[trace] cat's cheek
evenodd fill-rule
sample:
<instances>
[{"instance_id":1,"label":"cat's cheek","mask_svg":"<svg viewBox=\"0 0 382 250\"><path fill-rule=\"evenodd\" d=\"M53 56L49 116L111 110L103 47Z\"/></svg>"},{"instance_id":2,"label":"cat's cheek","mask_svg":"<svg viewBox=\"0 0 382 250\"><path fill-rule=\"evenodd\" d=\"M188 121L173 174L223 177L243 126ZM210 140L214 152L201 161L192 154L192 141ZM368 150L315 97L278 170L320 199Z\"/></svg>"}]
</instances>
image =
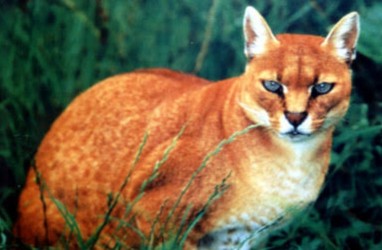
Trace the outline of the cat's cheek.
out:
<instances>
[{"instance_id":1,"label":"cat's cheek","mask_svg":"<svg viewBox=\"0 0 382 250\"><path fill-rule=\"evenodd\" d=\"M271 126L270 121L269 114L263 109L252 103L252 105L242 102L238 102L240 107L242 108L244 112L248 119L249 119L255 124L256 124L267 127Z\"/></svg>"},{"instance_id":2,"label":"cat's cheek","mask_svg":"<svg viewBox=\"0 0 382 250\"><path fill-rule=\"evenodd\" d=\"M338 98L331 98L324 102L318 104L322 108L319 108L317 113L318 115L323 121L322 127L326 129L330 127L334 126L343 118L347 111L349 106L349 101Z\"/></svg>"},{"instance_id":3,"label":"cat's cheek","mask_svg":"<svg viewBox=\"0 0 382 250\"><path fill-rule=\"evenodd\" d=\"M326 118L323 125L324 128L328 128L336 125L345 115L347 111L348 107L348 102L343 102L339 104L334 108L329 110L326 116Z\"/></svg>"}]
</instances>

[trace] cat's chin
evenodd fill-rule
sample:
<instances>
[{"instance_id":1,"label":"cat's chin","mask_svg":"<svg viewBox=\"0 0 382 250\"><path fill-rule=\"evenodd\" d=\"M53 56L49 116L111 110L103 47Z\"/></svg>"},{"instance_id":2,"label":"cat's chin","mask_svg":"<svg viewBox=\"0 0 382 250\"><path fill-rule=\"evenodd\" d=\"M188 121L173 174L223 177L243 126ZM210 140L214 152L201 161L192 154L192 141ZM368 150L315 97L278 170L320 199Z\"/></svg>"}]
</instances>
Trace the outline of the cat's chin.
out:
<instances>
[{"instance_id":1,"label":"cat's chin","mask_svg":"<svg viewBox=\"0 0 382 250\"><path fill-rule=\"evenodd\" d=\"M301 142L307 140L311 138L311 134L303 133L295 131L290 131L292 132L283 133L279 133L279 137L283 139L288 140L292 142Z\"/></svg>"}]
</instances>

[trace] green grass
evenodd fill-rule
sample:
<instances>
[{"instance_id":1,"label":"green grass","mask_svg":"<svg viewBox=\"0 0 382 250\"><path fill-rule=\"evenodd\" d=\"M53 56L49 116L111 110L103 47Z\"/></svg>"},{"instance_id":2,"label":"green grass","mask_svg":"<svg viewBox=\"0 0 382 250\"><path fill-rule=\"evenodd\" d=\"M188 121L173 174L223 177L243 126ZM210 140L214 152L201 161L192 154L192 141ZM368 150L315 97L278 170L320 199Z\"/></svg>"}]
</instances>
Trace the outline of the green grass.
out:
<instances>
[{"instance_id":1,"label":"green grass","mask_svg":"<svg viewBox=\"0 0 382 250\"><path fill-rule=\"evenodd\" d=\"M264 15L275 33L283 32L306 33L326 35L328 28L346 13L355 10L360 11L362 30L358 50L358 57L354 64L354 85L351 108L345 120L336 131L334 142L331 166L324 189L315 205L286 228L274 233L267 245L267 249L380 249L382 244L382 132L382 93L380 83L382 76L382 52L380 48L382 17L382 5L378 0L336 1L327 0L253 1L217 1L189 0L180 1L172 0L122 0L106 1L62 0L0 1L0 248L9 248L12 244L11 227L16 215L15 210L18 195L24 183L26 174L38 145L51 123L76 95L96 82L108 76L138 68L161 66L191 72L210 79L221 79L242 73L245 64L242 35L241 20L245 6L251 3Z\"/></svg>"},{"instance_id":2,"label":"green grass","mask_svg":"<svg viewBox=\"0 0 382 250\"><path fill-rule=\"evenodd\" d=\"M235 132L228 138L222 141L209 153L205 157L200 165L192 175L167 215L165 221L160 227L159 235L154 235L154 231L161 215L162 211L157 214L148 237L131 223L128 218L134 207L140 199L144 196L146 188L149 185L157 178L161 167L166 161L182 135L186 127L185 125L178 134L173 138L172 142L165 150L161 159L157 161L150 176L142 183L139 194L130 202L126 205L124 217L120 218L113 218L112 213L116 207L120 200L120 196L128 183L137 163L139 162L140 157L149 135L145 134L137 153L130 171L125 178L117 193L109 195L108 208L104 215L102 215L104 219L91 235L86 239L82 236L79 224L77 223L75 215L76 211L70 212L63 203L56 199L42 177L35 165L32 166L36 174L36 182L39 186L41 195L40 198L43 205L44 213L46 208L46 199L50 199L58 209L61 215L64 219L69 232L67 238L63 235L61 247L69 249L74 245L83 250L92 249L96 246L102 232L107 225L114 220L118 225L114 231L115 235L121 228L129 228L138 234L141 238L142 245L141 249L182 249L189 234L204 215L213 202L218 200L227 188L226 182L229 178L229 175L222 179L221 183L215 186L215 190L211 190L211 194L202 208L198 211L196 216L189 223L188 218L191 212L192 204L187 207L182 215L183 217L178 228L170 235L170 239L159 246L154 245L154 237L165 238L168 233L166 229L174 215L176 210L197 176L207 165L209 161L223 149L227 145L231 143L238 137L247 133L258 126L251 125L240 131ZM115 246L111 249L117 249L129 246L124 246L124 239L116 239L116 242L109 242ZM48 229L48 224L44 226ZM71 238L75 242L70 242Z\"/></svg>"}]
</instances>

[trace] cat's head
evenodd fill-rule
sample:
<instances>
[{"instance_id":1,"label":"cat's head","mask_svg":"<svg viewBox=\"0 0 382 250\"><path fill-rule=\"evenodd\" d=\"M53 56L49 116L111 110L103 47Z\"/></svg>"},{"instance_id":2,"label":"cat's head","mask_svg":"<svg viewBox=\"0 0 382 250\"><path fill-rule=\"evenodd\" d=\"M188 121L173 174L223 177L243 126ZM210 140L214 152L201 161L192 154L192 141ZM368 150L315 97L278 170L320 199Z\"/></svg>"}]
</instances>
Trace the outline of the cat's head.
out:
<instances>
[{"instance_id":1,"label":"cat's head","mask_svg":"<svg viewBox=\"0 0 382 250\"><path fill-rule=\"evenodd\" d=\"M351 90L351 76L350 65L355 56L355 48L359 33L359 15L354 12L345 16L336 24L325 38L317 36L284 34L275 37L262 16L253 7L247 7L244 18L245 54L249 60L242 79L239 103L248 117L255 123L270 129L281 137L297 141L302 140L332 128L345 114L348 108Z\"/></svg>"}]
</instances>

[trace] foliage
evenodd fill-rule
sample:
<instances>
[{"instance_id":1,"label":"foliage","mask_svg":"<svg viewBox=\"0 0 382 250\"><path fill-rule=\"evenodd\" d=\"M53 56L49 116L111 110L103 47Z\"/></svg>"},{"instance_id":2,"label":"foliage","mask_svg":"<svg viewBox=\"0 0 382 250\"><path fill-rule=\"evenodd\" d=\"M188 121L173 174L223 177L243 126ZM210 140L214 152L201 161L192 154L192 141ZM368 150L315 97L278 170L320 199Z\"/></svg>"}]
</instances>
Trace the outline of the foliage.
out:
<instances>
[{"instance_id":1,"label":"foliage","mask_svg":"<svg viewBox=\"0 0 382 250\"><path fill-rule=\"evenodd\" d=\"M376 249L382 248L382 197L381 193L382 187L382 132L382 94L377 85L382 73L382 51L379 45L381 38L380 26L382 5L376 0L339 1L321 0L295 0L283 1L247 0L220 1L184 0L116 0L110 1L60 0L0 1L0 213L0 247L9 246L11 240L9 232L14 218L16 201L35 151L40 141L54 119L77 94L101 79L114 74L144 67L167 67L197 74L210 79L220 79L240 74L244 67L242 32L242 15L246 5L253 5L263 14L275 32L311 33L325 35L329 27L345 14L353 10L360 11L362 24L358 58L353 66L354 72L354 86L352 106L346 119L336 133L331 169L324 189L316 204L288 227L275 233L267 245L269 249Z\"/></svg>"}]
</instances>

